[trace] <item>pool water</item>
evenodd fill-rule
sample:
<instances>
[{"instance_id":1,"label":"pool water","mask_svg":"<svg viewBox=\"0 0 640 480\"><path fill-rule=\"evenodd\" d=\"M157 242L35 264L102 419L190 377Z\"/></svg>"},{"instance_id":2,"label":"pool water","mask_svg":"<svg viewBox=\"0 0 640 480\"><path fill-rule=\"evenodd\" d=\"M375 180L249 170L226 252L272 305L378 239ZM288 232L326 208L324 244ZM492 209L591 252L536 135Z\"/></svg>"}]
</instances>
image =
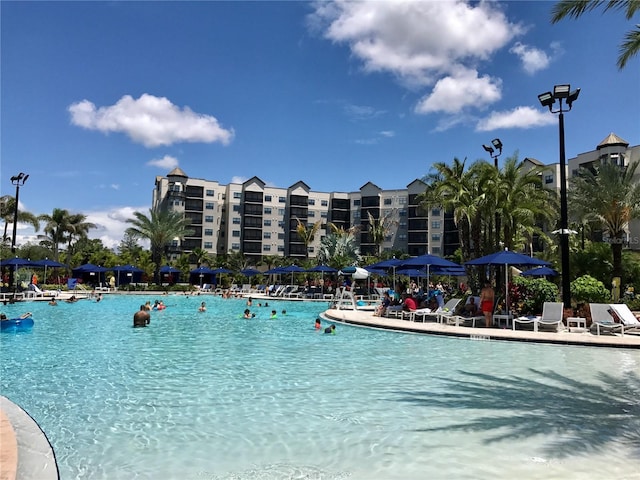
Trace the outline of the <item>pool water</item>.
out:
<instances>
[{"instance_id":1,"label":"pool water","mask_svg":"<svg viewBox=\"0 0 640 480\"><path fill-rule=\"evenodd\" d=\"M30 332L2 333L0 355L1 393L28 411L45 431L56 452L61 479L318 479L396 480L401 479L640 479L640 351L485 341L405 334L338 325L335 336L314 331L314 321L327 303L271 301L269 307L252 306L256 319L241 319L246 300L176 295L161 297L169 308L153 313L149 328L132 328L132 317L140 304L157 297L109 295L98 303L88 300L51 307L46 302L3 306L10 318L31 310L36 324ZM208 312L197 312L201 300L207 301ZM278 311L277 319L268 319L273 307Z\"/></svg>"}]
</instances>

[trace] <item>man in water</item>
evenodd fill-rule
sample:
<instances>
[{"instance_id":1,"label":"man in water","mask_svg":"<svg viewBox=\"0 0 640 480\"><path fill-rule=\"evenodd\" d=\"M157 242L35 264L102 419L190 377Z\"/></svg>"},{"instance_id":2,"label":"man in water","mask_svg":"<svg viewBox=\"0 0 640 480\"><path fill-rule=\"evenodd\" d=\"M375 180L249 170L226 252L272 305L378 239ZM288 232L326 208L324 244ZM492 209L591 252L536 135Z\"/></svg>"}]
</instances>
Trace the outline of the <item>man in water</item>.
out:
<instances>
[{"instance_id":1,"label":"man in water","mask_svg":"<svg viewBox=\"0 0 640 480\"><path fill-rule=\"evenodd\" d=\"M324 333L327 334L335 334L336 327L333 323L332 325L326 328L325 327Z\"/></svg>"},{"instance_id":2,"label":"man in water","mask_svg":"<svg viewBox=\"0 0 640 480\"><path fill-rule=\"evenodd\" d=\"M141 305L140 310L135 313L133 317L133 327L146 327L150 322L150 313L146 310L145 305Z\"/></svg>"}]
</instances>

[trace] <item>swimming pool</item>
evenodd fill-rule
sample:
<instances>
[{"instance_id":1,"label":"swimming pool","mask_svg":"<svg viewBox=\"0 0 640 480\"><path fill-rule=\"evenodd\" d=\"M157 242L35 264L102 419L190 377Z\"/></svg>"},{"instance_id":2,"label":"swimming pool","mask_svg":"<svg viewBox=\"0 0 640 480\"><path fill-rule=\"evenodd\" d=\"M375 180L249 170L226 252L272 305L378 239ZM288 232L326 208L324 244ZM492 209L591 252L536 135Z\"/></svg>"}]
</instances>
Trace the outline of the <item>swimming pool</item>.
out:
<instances>
[{"instance_id":1,"label":"swimming pool","mask_svg":"<svg viewBox=\"0 0 640 480\"><path fill-rule=\"evenodd\" d=\"M36 325L30 333L2 334L0 354L1 392L28 411L40 424L54 447L62 479L358 479L377 480L412 479L637 479L640 468L640 353L634 351L470 340L395 333L338 325L336 336L315 332L313 322L326 303L272 301L270 307L251 306L257 318L242 320L245 300L178 296L161 297L170 307L153 314L149 328L132 329L132 315L148 297L111 295L99 303L87 301L50 307L46 303L9 305L2 309L10 317L32 310ZM196 311L202 300L207 301L207 313ZM272 307L278 311L278 319L269 320Z\"/></svg>"}]
</instances>

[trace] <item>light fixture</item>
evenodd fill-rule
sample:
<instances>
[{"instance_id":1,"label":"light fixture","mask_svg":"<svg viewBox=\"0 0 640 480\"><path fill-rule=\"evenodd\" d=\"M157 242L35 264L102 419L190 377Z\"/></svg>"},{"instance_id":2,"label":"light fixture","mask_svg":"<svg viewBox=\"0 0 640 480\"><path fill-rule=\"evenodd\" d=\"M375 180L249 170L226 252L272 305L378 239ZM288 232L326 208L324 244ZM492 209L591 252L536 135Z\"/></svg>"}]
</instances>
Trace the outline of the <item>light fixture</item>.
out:
<instances>
[{"instance_id":1,"label":"light fixture","mask_svg":"<svg viewBox=\"0 0 640 480\"><path fill-rule=\"evenodd\" d=\"M503 145L500 139L496 138L492 140L492 143L495 148L501 151L502 151Z\"/></svg>"},{"instance_id":2,"label":"light fixture","mask_svg":"<svg viewBox=\"0 0 640 480\"><path fill-rule=\"evenodd\" d=\"M492 156L493 156L494 150L493 148L485 144L482 145L485 151L487 152Z\"/></svg>"},{"instance_id":3,"label":"light fixture","mask_svg":"<svg viewBox=\"0 0 640 480\"><path fill-rule=\"evenodd\" d=\"M553 95L550 91L538 95L538 99L543 107L548 107L551 113L559 113L559 153L560 175L560 228L553 232L558 233L560 237L560 247L562 274L562 294L563 304L565 308L571 308L571 293L570 288L571 282L569 256L569 235L576 232L568 228L567 172L565 146L564 117L564 112L571 110L573 102L578 98L580 92L579 88L571 92L570 84L560 84L554 86ZM557 99L558 105L556 110L552 109ZM563 106L563 98L566 102Z\"/></svg>"}]
</instances>

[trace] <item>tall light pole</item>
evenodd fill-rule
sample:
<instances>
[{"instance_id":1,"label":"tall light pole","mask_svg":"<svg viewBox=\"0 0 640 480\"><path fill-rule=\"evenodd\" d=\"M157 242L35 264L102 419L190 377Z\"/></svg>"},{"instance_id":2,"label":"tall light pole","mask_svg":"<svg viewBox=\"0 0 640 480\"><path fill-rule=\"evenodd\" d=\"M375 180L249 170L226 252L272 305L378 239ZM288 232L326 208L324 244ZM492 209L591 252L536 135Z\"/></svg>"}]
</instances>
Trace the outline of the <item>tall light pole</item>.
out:
<instances>
[{"instance_id":1,"label":"tall light pole","mask_svg":"<svg viewBox=\"0 0 640 480\"><path fill-rule=\"evenodd\" d=\"M24 185L29 176L30 175L21 172L17 175L10 178L12 184L16 186L16 190L14 211L13 228L12 237L11 252L15 254L16 247L15 249L17 230L18 213L19 191L20 187Z\"/></svg>"},{"instance_id":2,"label":"tall light pole","mask_svg":"<svg viewBox=\"0 0 640 480\"><path fill-rule=\"evenodd\" d=\"M492 146L484 144L483 145L484 150L489 153L489 154L494 161L494 166L498 169L498 157L501 155L503 146L502 142L498 138L492 139Z\"/></svg>"},{"instance_id":3,"label":"tall light pole","mask_svg":"<svg viewBox=\"0 0 640 480\"><path fill-rule=\"evenodd\" d=\"M484 144L482 145L484 149L490 156L494 161L494 165L497 172L498 168L498 157L502 154L503 144L499 138L496 138L491 141L491 146ZM496 208L495 219L496 243L496 249L498 249L500 244L499 233L501 228L500 221L500 217Z\"/></svg>"},{"instance_id":4,"label":"tall light pole","mask_svg":"<svg viewBox=\"0 0 640 480\"><path fill-rule=\"evenodd\" d=\"M570 111L573 103L577 100L580 92L579 88L572 91L569 84L562 84L560 85L554 85L554 92L546 92L538 95L538 99L543 107L548 107L550 112L559 114L559 145L560 167L560 203L561 209L560 228L558 232L560 236L562 279L562 295L564 307L571 308L570 274L569 253L569 237L570 231L568 227L567 179L565 147L564 120L564 112ZM558 101L558 108L554 110L554 104Z\"/></svg>"}]
</instances>

